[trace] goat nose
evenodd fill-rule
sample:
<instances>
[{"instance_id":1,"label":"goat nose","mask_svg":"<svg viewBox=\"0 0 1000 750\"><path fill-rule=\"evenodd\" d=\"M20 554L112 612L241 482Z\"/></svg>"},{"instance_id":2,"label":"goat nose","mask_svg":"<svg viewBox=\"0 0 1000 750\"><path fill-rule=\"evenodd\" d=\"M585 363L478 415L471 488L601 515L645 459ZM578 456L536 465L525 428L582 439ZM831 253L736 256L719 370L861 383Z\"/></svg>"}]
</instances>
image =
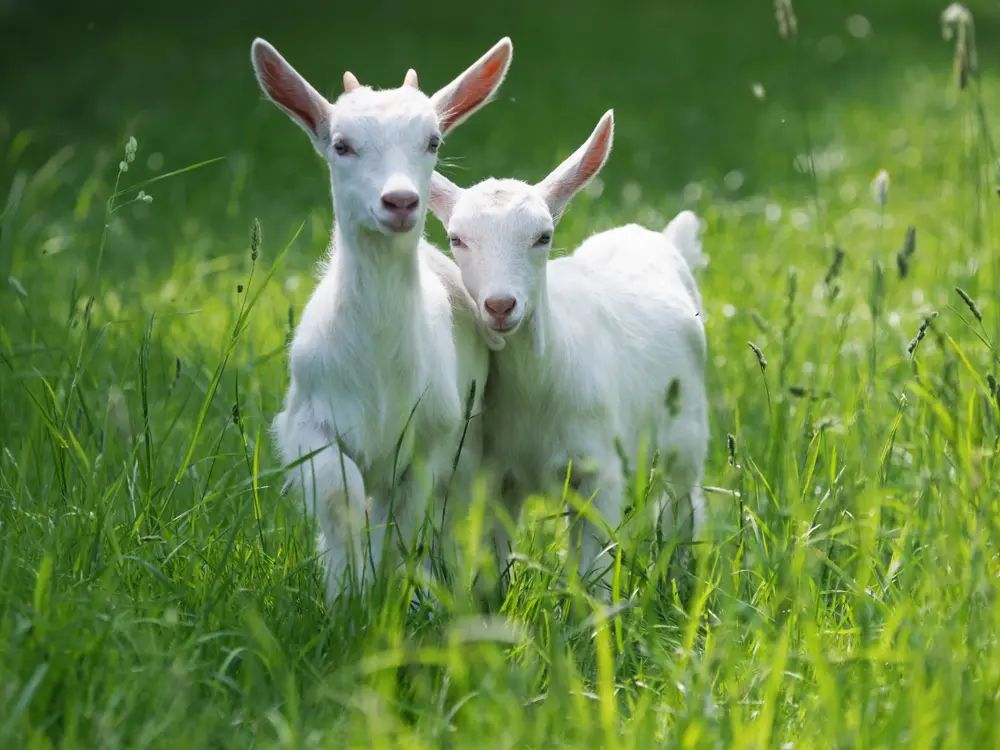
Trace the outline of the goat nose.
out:
<instances>
[{"instance_id":1,"label":"goat nose","mask_svg":"<svg viewBox=\"0 0 1000 750\"><path fill-rule=\"evenodd\" d=\"M487 310L494 318L502 319L509 315L514 309L516 305L516 300L510 296L496 296L485 299L484 304Z\"/></svg>"},{"instance_id":2,"label":"goat nose","mask_svg":"<svg viewBox=\"0 0 1000 750\"><path fill-rule=\"evenodd\" d=\"M394 190L382 194L381 201L384 208L393 213L398 214L406 214L416 210L419 205L420 199L418 194L411 190Z\"/></svg>"}]
</instances>

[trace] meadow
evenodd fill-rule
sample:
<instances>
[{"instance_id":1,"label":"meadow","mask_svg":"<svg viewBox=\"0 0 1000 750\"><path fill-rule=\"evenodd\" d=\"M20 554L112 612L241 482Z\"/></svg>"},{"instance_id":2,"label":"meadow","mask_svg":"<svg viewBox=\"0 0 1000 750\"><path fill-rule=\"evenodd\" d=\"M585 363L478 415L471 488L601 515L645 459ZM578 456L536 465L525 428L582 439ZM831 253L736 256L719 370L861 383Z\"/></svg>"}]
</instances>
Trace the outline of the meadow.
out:
<instances>
[{"instance_id":1,"label":"meadow","mask_svg":"<svg viewBox=\"0 0 1000 750\"><path fill-rule=\"evenodd\" d=\"M989 45L1000 29L997 3L974 2L976 55L941 37L941 0L798 2L796 28L781 30L771 1L620 3L581 0L472 6L449 0L429 6L376 0L359 9L299 4L176 2L143 8L102 0L89 3L0 3L0 645L0 747L49 748L494 748L799 748L1000 748L1000 511L998 370L1000 243L995 213L1000 185L995 144L1000 62ZM428 90L449 80L504 34L514 41L514 61L499 98L449 137L441 170L462 186L491 174L538 180L582 142L605 110L616 108L616 147L598 183L575 201L556 231L556 246L569 251L591 232L634 220L657 229L683 207L699 212L708 264L699 272L710 350L710 540L698 546L688 600L647 579L650 558L620 555L615 574L620 600L609 609L564 578L554 524L526 523L517 537L508 594L484 607L455 586L434 605L409 607L413 581L403 573L382 581L372 604L325 605L311 526L295 494L286 494L268 430L287 383L285 347L326 246L332 219L326 170L302 134L258 94L248 49L257 34L271 40L297 68L332 94L347 67L366 84L397 86L410 65ZM557 498L536 498L535 518L551 516ZM443 231L430 219L430 238L444 248Z\"/></svg>"}]
</instances>

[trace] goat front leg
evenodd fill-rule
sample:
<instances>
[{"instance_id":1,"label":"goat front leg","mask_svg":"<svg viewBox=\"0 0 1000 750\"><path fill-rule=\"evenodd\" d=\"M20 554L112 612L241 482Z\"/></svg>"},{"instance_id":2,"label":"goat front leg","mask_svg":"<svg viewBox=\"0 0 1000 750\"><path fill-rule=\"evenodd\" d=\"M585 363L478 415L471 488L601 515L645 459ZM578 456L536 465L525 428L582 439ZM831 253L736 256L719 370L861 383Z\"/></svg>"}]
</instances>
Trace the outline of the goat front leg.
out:
<instances>
[{"instance_id":1,"label":"goat front leg","mask_svg":"<svg viewBox=\"0 0 1000 750\"><path fill-rule=\"evenodd\" d=\"M388 500L382 511L387 520L389 531L387 541L391 549L391 559L394 564L401 559L405 562L414 556L418 567L427 582L435 580L431 557L437 521L430 509L430 501L435 484L434 476L422 462L414 462L404 469L391 489Z\"/></svg>"},{"instance_id":2,"label":"goat front leg","mask_svg":"<svg viewBox=\"0 0 1000 750\"><path fill-rule=\"evenodd\" d=\"M668 575L676 584L682 600L686 602L694 586L694 569L695 557L692 545L698 541L705 523L705 498L700 485L686 487L683 493L664 494L657 520L658 534L662 542L668 549L672 548Z\"/></svg>"},{"instance_id":3,"label":"goat front leg","mask_svg":"<svg viewBox=\"0 0 1000 750\"><path fill-rule=\"evenodd\" d=\"M610 600L612 556L598 557L611 540L610 532L614 532L621 525L624 496L624 480L612 461L593 463L585 462L575 462L570 477L570 485L577 493L579 501L589 506L585 513L574 513L572 541L579 546L578 569L581 580L588 579L595 571L600 571L595 580L598 594L606 600Z\"/></svg>"},{"instance_id":4,"label":"goat front leg","mask_svg":"<svg viewBox=\"0 0 1000 750\"><path fill-rule=\"evenodd\" d=\"M497 503L495 508L488 511L489 532L488 537L490 546L500 579L501 588L504 592L509 582L510 571L509 566L510 557L513 551L513 537L510 529L516 530L518 526L524 499L526 494L523 482L519 481L513 472L507 471L491 486L495 491L492 500Z\"/></svg>"},{"instance_id":5,"label":"goat front leg","mask_svg":"<svg viewBox=\"0 0 1000 750\"><path fill-rule=\"evenodd\" d=\"M356 463L329 440L322 430L298 425L286 455L287 463L293 463L303 457L315 454L290 470L291 479L302 489L307 511L316 518L319 528L317 548L324 571L327 604L331 604L341 595L351 589L364 591L371 585L382 556L382 529L376 527L370 535L366 527L366 496L364 480ZM373 519L373 525L378 525L378 519Z\"/></svg>"}]
</instances>

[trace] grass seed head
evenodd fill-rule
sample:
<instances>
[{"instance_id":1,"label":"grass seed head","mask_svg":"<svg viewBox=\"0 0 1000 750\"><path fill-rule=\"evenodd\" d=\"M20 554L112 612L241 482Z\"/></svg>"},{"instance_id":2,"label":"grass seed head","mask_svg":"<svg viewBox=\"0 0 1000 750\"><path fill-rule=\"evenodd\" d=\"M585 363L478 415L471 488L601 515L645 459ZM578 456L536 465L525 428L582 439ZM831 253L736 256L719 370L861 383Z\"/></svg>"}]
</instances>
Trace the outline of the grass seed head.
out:
<instances>
[{"instance_id":1,"label":"grass seed head","mask_svg":"<svg viewBox=\"0 0 1000 750\"><path fill-rule=\"evenodd\" d=\"M168 387L168 393L172 392L179 382L180 380L182 369L182 364L179 357L175 357L175 370L173 378Z\"/></svg>"},{"instance_id":2,"label":"grass seed head","mask_svg":"<svg viewBox=\"0 0 1000 750\"><path fill-rule=\"evenodd\" d=\"M887 202L890 185L890 178L888 173L884 168L878 172L873 180L871 188L873 197L876 202L879 206L884 208Z\"/></svg>"},{"instance_id":3,"label":"grass seed head","mask_svg":"<svg viewBox=\"0 0 1000 750\"><path fill-rule=\"evenodd\" d=\"M911 225L907 229L903 245L897 255L897 265L900 279L904 278L908 275L909 269L909 260L915 251L916 243L916 227Z\"/></svg>"},{"instance_id":4,"label":"grass seed head","mask_svg":"<svg viewBox=\"0 0 1000 750\"><path fill-rule=\"evenodd\" d=\"M8 285L15 294L22 299L27 298L28 294L22 284L14 276L8 276Z\"/></svg>"},{"instance_id":5,"label":"grass seed head","mask_svg":"<svg viewBox=\"0 0 1000 750\"><path fill-rule=\"evenodd\" d=\"M907 349L908 352L911 356L925 336L928 328L933 320L938 316L938 312L934 311L925 318L921 324L915 336L911 341Z\"/></svg>"},{"instance_id":6,"label":"grass seed head","mask_svg":"<svg viewBox=\"0 0 1000 750\"><path fill-rule=\"evenodd\" d=\"M251 228L251 237L250 248L252 261L256 260L258 256L261 243L261 229L259 220L255 218Z\"/></svg>"},{"instance_id":7,"label":"grass seed head","mask_svg":"<svg viewBox=\"0 0 1000 750\"><path fill-rule=\"evenodd\" d=\"M908 257L914 253L916 248L916 227L912 225L907 228L907 229L901 253Z\"/></svg>"},{"instance_id":8,"label":"grass seed head","mask_svg":"<svg viewBox=\"0 0 1000 750\"><path fill-rule=\"evenodd\" d=\"M130 136L125 145L124 152L124 159L119 162L119 171L122 173L128 172L130 164L134 161L137 150L137 142L134 136Z\"/></svg>"},{"instance_id":9,"label":"grass seed head","mask_svg":"<svg viewBox=\"0 0 1000 750\"><path fill-rule=\"evenodd\" d=\"M671 417L676 417L679 412L680 406L680 382L678 378L673 378L669 384L665 399L665 405Z\"/></svg>"},{"instance_id":10,"label":"grass seed head","mask_svg":"<svg viewBox=\"0 0 1000 750\"><path fill-rule=\"evenodd\" d=\"M955 289L958 294L966 304L970 311L980 323L983 319L983 315L974 301L962 288L956 286Z\"/></svg>"},{"instance_id":11,"label":"grass seed head","mask_svg":"<svg viewBox=\"0 0 1000 750\"><path fill-rule=\"evenodd\" d=\"M787 39L794 38L797 33L797 20L794 13L791 0L775 0L775 11L779 34L782 39Z\"/></svg>"},{"instance_id":12,"label":"grass seed head","mask_svg":"<svg viewBox=\"0 0 1000 750\"><path fill-rule=\"evenodd\" d=\"M751 341L747 341L748 346L752 349L758 361L761 371L765 371L768 363L761 348Z\"/></svg>"},{"instance_id":13,"label":"grass seed head","mask_svg":"<svg viewBox=\"0 0 1000 750\"><path fill-rule=\"evenodd\" d=\"M978 74L978 57L977 57L973 16L966 6L956 2L951 4L942 12L941 19L943 38L947 41L955 40L954 64L959 88L963 90L967 87L969 77Z\"/></svg>"},{"instance_id":14,"label":"grass seed head","mask_svg":"<svg viewBox=\"0 0 1000 750\"><path fill-rule=\"evenodd\" d=\"M909 267L909 262L906 255L901 252L898 253L896 258L897 262L898 275L900 279L904 279L908 275Z\"/></svg>"},{"instance_id":15,"label":"grass seed head","mask_svg":"<svg viewBox=\"0 0 1000 750\"><path fill-rule=\"evenodd\" d=\"M834 418L830 416L825 416L816 422L813 426L813 434L815 435L824 431L835 424Z\"/></svg>"},{"instance_id":16,"label":"grass seed head","mask_svg":"<svg viewBox=\"0 0 1000 750\"><path fill-rule=\"evenodd\" d=\"M285 344L286 346L290 345L294 336L295 321L294 314L294 307L290 304L288 308L287 319L288 326L285 335Z\"/></svg>"},{"instance_id":17,"label":"grass seed head","mask_svg":"<svg viewBox=\"0 0 1000 750\"><path fill-rule=\"evenodd\" d=\"M880 259L875 259L873 273L874 273L871 304L873 317L878 317L881 311L880 302L884 296L885 288L885 271L883 263Z\"/></svg>"},{"instance_id":18,"label":"grass seed head","mask_svg":"<svg viewBox=\"0 0 1000 750\"><path fill-rule=\"evenodd\" d=\"M824 278L825 285L829 286L841 273L843 261L846 255L845 251L839 246L835 246L833 250L834 256Z\"/></svg>"},{"instance_id":19,"label":"grass seed head","mask_svg":"<svg viewBox=\"0 0 1000 750\"><path fill-rule=\"evenodd\" d=\"M908 353L912 356L919 344L925 336L925 330L922 326L916 335L909 344L907 349Z\"/></svg>"}]
</instances>

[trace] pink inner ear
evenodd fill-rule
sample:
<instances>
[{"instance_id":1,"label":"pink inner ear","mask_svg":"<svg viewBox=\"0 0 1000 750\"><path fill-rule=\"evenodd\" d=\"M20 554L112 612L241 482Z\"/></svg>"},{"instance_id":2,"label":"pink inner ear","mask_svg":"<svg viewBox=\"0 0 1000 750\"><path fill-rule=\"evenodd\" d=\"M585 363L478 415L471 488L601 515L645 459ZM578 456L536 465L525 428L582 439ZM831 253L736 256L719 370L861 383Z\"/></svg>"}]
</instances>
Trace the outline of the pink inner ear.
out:
<instances>
[{"instance_id":1,"label":"pink inner ear","mask_svg":"<svg viewBox=\"0 0 1000 750\"><path fill-rule=\"evenodd\" d=\"M436 184L434 180L431 181L429 199L432 205L442 205L448 201L449 195L447 191Z\"/></svg>"},{"instance_id":2,"label":"pink inner ear","mask_svg":"<svg viewBox=\"0 0 1000 750\"><path fill-rule=\"evenodd\" d=\"M580 167L581 178L585 180L593 176L600 168L606 153L610 130L610 126L606 126L598 133L597 137L585 156Z\"/></svg>"},{"instance_id":3,"label":"pink inner ear","mask_svg":"<svg viewBox=\"0 0 1000 750\"><path fill-rule=\"evenodd\" d=\"M490 94L494 88L497 80L503 69L504 56L499 54L489 60L478 70L463 81L452 98L443 128L447 129L450 125L483 102Z\"/></svg>"},{"instance_id":4,"label":"pink inner ear","mask_svg":"<svg viewBox=\"0 0 1000 750\"><path fill-rule=\"evenodd\" d=\"M549 194L559 204L564 203L598 172L607 154L611 132L611 124L607 123L596 135L593 142L588 146L584 155L575 169L571 168L551 185Z\"/></svg>"},{"instance_id":5,"label":"pink inner ear","mask_svg":"<svg viewBox=\"0 0 1000 750\"><path fill-rule=\"evenodd\" d=\"M455 199L455 195L453 191L453 186L449 183L439 184L436 180L432 179L430 188L429 203L431 210L443 221L447 220L445 217L449 215L454 207Z\"/></svg>"},{"instance_id":6,"label":"pink inner ear","mask_svg":"<svg viewBox=\"0 0 1000 750\"><path fill-rule=\"evenodd\" d=\"M289 110L303 121L313 133L317 132L318 126L314 103L310 99L309 93L301 81L287 66L275 58L262 56L258 59L263 80L266 90L275 101Z\"/></svg>"}]
</instances>

